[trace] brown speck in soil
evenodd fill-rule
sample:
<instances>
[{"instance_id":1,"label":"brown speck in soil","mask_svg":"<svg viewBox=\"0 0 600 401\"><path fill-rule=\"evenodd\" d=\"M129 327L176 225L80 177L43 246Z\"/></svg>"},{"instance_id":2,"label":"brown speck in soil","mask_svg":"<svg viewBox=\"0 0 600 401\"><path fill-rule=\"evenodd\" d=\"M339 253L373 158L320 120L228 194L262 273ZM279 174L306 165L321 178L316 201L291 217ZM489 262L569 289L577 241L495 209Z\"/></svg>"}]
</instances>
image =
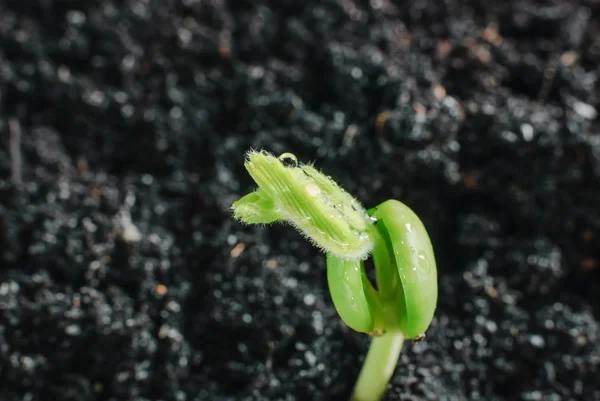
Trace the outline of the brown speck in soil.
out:
<instances>
[{"instance_id":1,"label":"brown speck in soil","mask_svg":"<svg viewBox=\"0 0 600 401\"><path fill-rule=\"evenodd\" d=\"M407 32L400 32L397 37L399 46L404 49L408 49L409 48L411 44L412 38L411 34Z\"/></svg>"},{"instance_id":2,"label":"brown speck in soil","mask_svg":"<svg viewBox=\"0 0 600 401\"><path fill-rule=\"evenodd\" d=\"M491 53L486 48L482 47L478 47L475 52L475 56L479 63L486 65L490 63L491 59Z\"/></svg>"},{"instance_id":3,"label":"brown speck in soil","mask_svg":"<svg viewBox=\"0 0 600 401\"><path fill-rule=\"evenodd\" d=\"M246 244L241 242L240 242L231 250L230 255L232 258L236 258L240 256L240 254L244 251Z\"/></svg>"},{"instance_id":4,"label":"brown speck in soil","mask_svg":"<svg viewBox=\"0 0 600 401\"><path fill-rule=\"evenodd\" d=\"M447 40L440 40L437 45L437 56L443 59L447 57L451 52L452 51L452 47L451 43Z\"/></svg>"},{"instance_id":5,"label":"brown speck in soil","mask_svg":"<svg viewBox=\"0 0 600 401\"><path fill-rule=\"evenodd\" d=\"M599 264L598 260L594 258L586 258L582 261L581 265L585 271L590 271L594 270L598 268Z\"/></svg>"},{"instance_id":6,"label":"brown speck in soil","mask_svg":"<svg viewBox=\"0 0 600 401\"><path fill-rule=\"evenodd\" d=\"M168 288L164 285L162 284L158 284L156 287L156 292L160 297L164 297L168 292Z\"/></svg>"},{"instance_id":7,"label":"brown speck in soil","mask_svg":"<svg viewBox=\"0 0 600 401\"><path fill-rule=\"evenodd\" d=\"M483 39L490 43L497 45L501 43L502 39L498 32L498 25L495 23L493 23L489 25L482 31L481 36Z\"/></svg>"},{"instance_id":8,"label":"brown speck in soil","mask_svg":"<svg viewBox=\"0 0 600 401\"><path fill-rule=\"evenodd\" d=\"M420 115L425 115L427 111L426 107L423 105L419 103L415 103L417 104L414 104L413 108L416 113Z\"/></svg>"},{"instance_id":9,"label":"brown speck in soil","mask_svg":"<svg viewBox=\"0 0 600 401\"><path fill-rule=\"evenodd\" d=\"M91 192L91 195L94 200L99 200L101 196L102 192L100 188L96 187L94 187Z\"/></svg>"},{"instance_id":10,"label":"brown speck in soil","mask_svg":"<svg viewBox=\"0 0 600 401\"><path fill-rule=\"evenodd\" d=\"M488 294L492 299L497 299L498 297L498 292L494 287L490 287L486 290Z\"/></svg>"},{"instance_id":11,"label":"brown speck in soil","mask_svg":"<svg viewBox=\"0 0 600 401\"><path fill-rule=\"evenodd\" d=\"M478 183L477 179L474 175L469 173L465 173L464 175L463 173L463 182L466 188L473 190L477 188L478 187Z\"/></svg>"},{"instance_id":12,"label":"brown speck in soil","mask_svg":"<svg viewBox=\"0 0 600 401\"><path fill-rule=\"evenodd\" d=\"M386 122L388 118L388 116L387 112L382 112L377 115L376 122L376 132L378 135L382 133Z\"/></svg>"},{"instance_id":13,"label":"brown speck in soil","mask_svg":"<svg viewBox=\"0 0 600 401\"><path fill-rule=\"evenodd\" d=\"M588 229L582 233L582 238L583 240L588 242L593 240L595 238L595 234L592 230Z\"/></svg>"},{"instance_id":14,"label":"brown speck in soil","mask_svg":"<svg viewBox=\"0 0 600 401\"><path fill-rule=\"evenodd\" d=\"M83 175L87 173L89 169L88 163L86 159L82 157L78 157L80 158L77 158L76 165L77 171L79 175Z\"/></svg>"},{"instance_id":15,"label":"brown speck in soil","mask_svg":"<svg viewBox=\"0 0 600 401\"><path fill-rule=\"evenodd\" d=\"M439 84L435 86L433 90L434 95L437 100L441 100L445 98L447 93L445 88L441 85Z\"/></svg>"},{"instance_id":16,"label":"brown speck in soil","mask_svg":"<svg viewBox=\"0 0 600 401\"><path fill-rule=\"evenodd\" d=\"M219 47L219 54L222 58L227 60L231 59L231 49L229 45L225 44L221 44Z\"/></svg>"}]
</instances>

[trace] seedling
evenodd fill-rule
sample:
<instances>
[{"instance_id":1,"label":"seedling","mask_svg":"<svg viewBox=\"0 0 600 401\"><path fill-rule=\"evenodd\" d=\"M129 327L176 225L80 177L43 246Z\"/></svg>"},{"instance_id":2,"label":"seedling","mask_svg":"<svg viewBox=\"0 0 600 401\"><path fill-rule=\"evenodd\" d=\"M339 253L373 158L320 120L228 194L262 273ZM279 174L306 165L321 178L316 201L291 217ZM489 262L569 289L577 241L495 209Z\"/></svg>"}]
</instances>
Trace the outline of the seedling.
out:
<instances>
[{"instance_id":1,"label":"seedling","mask_svg":"<svg viewBox=\"0 0 600 401\"><path fill-rule=\"evenodd\" d=\"M351 401L377 401L381 399L397 364L404 340L420 341L432 321L437 301L437 268L431 243L423 223L409 207L396 200L388 200L371 209L367 210L330 178L308 164L299 164L294 154L285 153L278 157L263 151L249 151L244 165L258 186L257 190L241 198L232 205L235 218L249 224L289 223L326 254L327 280L333 303L341 319L352 329L372 336L372 342L352 394ZM371 256L375 270L376 289L367 277L364 262Z\"/></svg>"}]
</instances>

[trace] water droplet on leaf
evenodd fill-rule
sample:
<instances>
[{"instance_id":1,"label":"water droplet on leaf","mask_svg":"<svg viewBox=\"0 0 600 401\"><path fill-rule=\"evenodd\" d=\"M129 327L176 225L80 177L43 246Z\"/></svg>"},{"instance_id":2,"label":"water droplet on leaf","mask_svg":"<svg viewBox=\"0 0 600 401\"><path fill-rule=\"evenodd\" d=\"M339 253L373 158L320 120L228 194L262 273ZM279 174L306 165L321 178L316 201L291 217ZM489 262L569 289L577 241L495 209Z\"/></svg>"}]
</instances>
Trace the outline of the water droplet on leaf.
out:
<instances>
[{"instance_id":1,"label":"water droplet on leaf","mask_svg":"<svg viewBox=\"0 0 600 401\"><path fill-rule=\"evenodd\" d=\"M310 196L315 197L321 194L321 190L317 185L313 184L308 184L305 188L306 191Z\"/></svg>"},{"instance_id":2,"label":"water droplet on leaf","mask_svg":"<svg viewBox=\"0 0 600 401\"><path fill-rule=\"evenodd\" d=\"M281 154L278 158L281 163L286 167L290 168L294 168L298 166L298 161L297 157L293 154L288 152Z\"/></svg>"},{"instance_id":3,"label":"water droplet on leaf","mask_svg":"<svg viewBox=\"0 0 600 401\"><path fill-rule=\"evenodd\" d=\"M365 216L371 223L376 223L377 221L377 217L373 215L368 215L370 214L366 213Z\"/></svg>"},{"instance_id":4,"label":"water droplet on leaf","mask_svg":"<svg viewBox=\"0 0 600 401\"><path fill-rule=\"evenodd\" d=\"M417 253L418 262L420 267L423 272L429 273L431 270L431 266L429 260L425 251L422 250Z\"/></svg>"}]
</instances>

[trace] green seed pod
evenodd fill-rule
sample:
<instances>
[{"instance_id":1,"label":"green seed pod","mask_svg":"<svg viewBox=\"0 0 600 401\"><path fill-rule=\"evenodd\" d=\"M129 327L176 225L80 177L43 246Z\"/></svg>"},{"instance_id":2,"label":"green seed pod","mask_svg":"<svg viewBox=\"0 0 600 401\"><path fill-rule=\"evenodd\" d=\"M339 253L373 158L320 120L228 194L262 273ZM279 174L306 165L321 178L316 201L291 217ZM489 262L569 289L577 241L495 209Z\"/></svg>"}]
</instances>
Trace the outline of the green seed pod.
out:
<instances>
[{"instance_id":1,"label":"green seed pod","mask_svg":"<svg viewBox=\"0 0 600 401\"><path fill-rule=\"evenodd\" d=\"M369 234L368 221L365 217L365 211L359 203L330 178L309 165L298 165L297 157L287 152L278 158L264 151L258 152L253 151L248 153L245 167L260 189L243 197L232 205L235 217L248 224L283 222L289 223L325 253L330 253L344 259L365 259L373 247L373 240Z\"/></svg>"},{"instance_id":2,"label":"green seed pod","mask_svg":"<svg viewBox=\"0 0 600 401\"><path fill-rule=\"evenodd\" d=\"M437 267L431 242L425 227L416 214L407 205L395 200L387 200L372 210L373 215L377 220L376 226L385 239L392 254L392 260L398 272L400 284L397 289L400 331L401 330L407 338L416 339L420 338L430 325L436 308L438 292L437 275Z\"/></svg>"},{"instance_id":3,"label":"green seed pod","mask_svg":"<svg viewBox=\"0 0 600 401\"><path fill-rule=\"evenodd\" d=\"M327 277L330 293L335 307L339 315L346 325L356 331L376 335L383 335L383 310L376 291L368 279L366 275L362 261L342 259L328 253L327 258Z\"/></svg>"}]
</instances>

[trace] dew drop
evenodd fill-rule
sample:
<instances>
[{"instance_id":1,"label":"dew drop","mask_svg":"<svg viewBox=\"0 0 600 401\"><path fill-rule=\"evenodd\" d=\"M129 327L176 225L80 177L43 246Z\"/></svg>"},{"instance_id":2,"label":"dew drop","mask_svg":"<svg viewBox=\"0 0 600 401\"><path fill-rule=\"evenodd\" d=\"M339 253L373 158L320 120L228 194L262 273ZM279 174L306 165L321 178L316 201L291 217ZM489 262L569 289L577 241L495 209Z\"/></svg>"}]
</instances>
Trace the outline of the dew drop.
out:
<instances>
[{"instance_id":1,"label":"dew drop","mask_svg":"<svg viewBox=\"0 0 600 401\"><path fill-rule=\"evenodd\" d=\"M376 223L378 221L376 216L374 215L369 215L367 212L365 215L366 219L367 219L372 223Z\"/></svg>"},{"instance_id":2,"label":"dew drop","mask_svg":"<svg viewBox=\"0 0 600 401\"><path fill-rule=\"evenodd\" d=\"M359 235L359 240L364 241L370 240L368 239L370 238L368 233L364 232Z\"/></svg>"},{"instance_id":3,"label":"dew drop","mask_svg":"<svg viewBox=\"0 0 600 401\"><path fill-rule=\"evenodd\" d=\"M278 157L278 158L281 163L286 167L290 168L294 168L298 166L298 162L297 158L294 154L287 152L282 154Z\"/></svg>"},{"instance_id":4,"label":"dew drop","mask_svg":"<svg viewBox=\"0 0 600 401\"><path fill-rule=\"evenodd\" d=\"M429 274L431 270L431 266L429 260L425 251L422 250L417 253L418 262L421 269L423 271Z\"/></svg>"},{"instance_id":5,"label":"dew drop","mask_svg":"<svg viewBox=\"0 0 600 401\"><path fill-rule=\"evenodd\" d=\"M308 194L313 197L316 197L321 194L321 190L317 185L313 184L310 184L306 186L305 189Z\"/></svg>"},{"instance_id":6,"label":"dew drop","mask_svg":"<svg viewBox=\"0 0 600 401\"><path fill-rule=\"evenodd\" d=\"M349 271L345 271L343 277L343 281L347 284L349 285L353 283L354 274L353 273ZM354 267L353 269L356 273L359 269L358 267ZM353 296L352 298L354 298Z\"/></svg>"}]
</instances>

